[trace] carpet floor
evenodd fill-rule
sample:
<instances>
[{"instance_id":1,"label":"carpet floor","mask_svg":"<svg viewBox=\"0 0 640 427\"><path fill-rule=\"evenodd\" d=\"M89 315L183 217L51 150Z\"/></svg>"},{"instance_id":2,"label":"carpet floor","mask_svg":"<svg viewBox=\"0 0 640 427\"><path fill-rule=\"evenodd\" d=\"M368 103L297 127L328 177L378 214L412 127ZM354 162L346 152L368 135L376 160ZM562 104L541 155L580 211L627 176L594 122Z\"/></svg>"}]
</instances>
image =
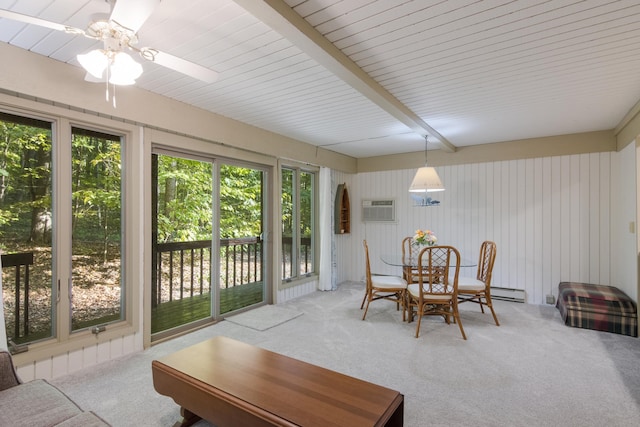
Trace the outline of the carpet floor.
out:
<instances>
[{"instance_id":1,"label":"carpet floor","mask_svg":"<svg viewBox=\"0 0 640 427\"><path fill-rule=\"evenodd\" d=\"M231 322L236 324L254 329L258 331L263 331L290 321L303 314L296 310L289 309L280 305L266 305L232 316L226 317L225 321Z\"/></svg>"},{"instance_id":2,"label":"carpet floor","mask_svg":"<svg viewBox=\"0 0 640 427\"><path fill-rule=\"evenodd\" d=\"M151 360L217 335L223 335L396 390L405 395L405 426L623 426L640 425L640 340L627 336L568 327L562 323L558 310L552 306L496 301L495 308L502 326L496 327L490 313L482 314L476 304L461 304L461 317L468 339L463 341L457 325L447 325L438 317L423 320L420 337L414 338L416 323L404 323L393 302L381 301L372 302L365 322L360 309L364 283L342 283L336 291L315 293L292 300L278 306L302 315L263 331L226 321L156 345L146 350L50 381L87 410L92 410L114 426L171 426L180 420L179 409L172 400L155 392L151 375ZM197 425L202 427L211 425L201 420Z\"/></svg>"}]
</instances>

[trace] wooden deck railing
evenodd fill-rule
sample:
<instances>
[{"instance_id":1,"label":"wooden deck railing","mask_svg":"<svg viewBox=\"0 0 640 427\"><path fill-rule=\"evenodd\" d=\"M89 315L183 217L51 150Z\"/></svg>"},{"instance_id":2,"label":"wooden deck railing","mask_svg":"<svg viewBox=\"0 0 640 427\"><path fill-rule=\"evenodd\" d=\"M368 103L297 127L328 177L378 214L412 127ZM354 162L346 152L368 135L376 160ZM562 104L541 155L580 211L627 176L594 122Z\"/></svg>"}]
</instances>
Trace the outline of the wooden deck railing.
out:
<instances>
[{"instance_id":1,"label":"wooden deck railing","mask_svg":"<svg viewBox=\"0 0 640 427\"><path fill-rule=\"evenodd\" d=\"M176 299L192 298L210 292L210 281L211 240L163 243L155 245L154 267L152 271L152 303L154 307L162 303ZM263 241L258 236L238 239L220 239L220 272L219 285L222 290L245 284L251 284L263 281L262 273ZM30 267L34 262L34 253L2 254L3 269L15 267L15 306L14 310L15 326L14 337L29 335L29 307ZM311 239L302 239L299 268L302 275L312 271ZM283 271L291 270L292 248L291 239L284 238L282 244ZM6 282L5 286L12 286Z\"/></svg>"},{"instance_id":2,"label":"wooden deck railing","mask_svg":"<svg viewBox=\"0 0 640 427\"><path fill-rule=\"evenodd\" d=\"M209 285L211 240L200 241L160 243L155 246L155 264L153 271L152 303L154 307L164 302L197 296L210 292ZM245 284L262 282L263 241L257 236L255 237L220 240L220 278L219 285L222 290ZM302 274L310 273L312 269L312 260L311 239L302 239L300 269ZM283 271L291 270L292 246L291 238L283 238L282 253Z\"/></svg>"},{"instance_id":3,"label":"wooden deck railing","mask_svg":"<svg viewBox=\"0 0 640 427\"><path fill-rule=\"evenodd\" d=\"M22 336L29 335L29 301L30 279L30 266L34 264L34 256L33 252L20 253L6 254L1 255L1 260L3 269L15 267L14 280L14 325L13 339L17 340Z\"/></svg>"},{"instance_id":4,"label":"wooden deck railing","mask_svg":"<svg viewBox=\"0 0 640 427\"><path fill-rule=\"evenodd\" d=\"M160 243L155 246L155 261L152 294L152 302L153 306L176 299L188 298L210 292L210 281L211 239L201 241ZM262 240L258 237L234 239L220 239L220 288L227 288L262 281Z\"/></svg>"},{"instance_id":5,"label":"wooden deck railing","mask_svg":"<svg viewBox=\"0 0 640 427\"><path fill-rule=\"evenodd\" d=\"M297 276L298 272L291 271L293 267L291 260L293 259L293 250L294 248L291 237L282 237L282 267L283 279L287 280L293 276ZM312 273L313 267L312 259L313 257L310 238L301 238L301 250L299 263L300 267L299 273L304 274Z\"/></svg>"}]
</instances>

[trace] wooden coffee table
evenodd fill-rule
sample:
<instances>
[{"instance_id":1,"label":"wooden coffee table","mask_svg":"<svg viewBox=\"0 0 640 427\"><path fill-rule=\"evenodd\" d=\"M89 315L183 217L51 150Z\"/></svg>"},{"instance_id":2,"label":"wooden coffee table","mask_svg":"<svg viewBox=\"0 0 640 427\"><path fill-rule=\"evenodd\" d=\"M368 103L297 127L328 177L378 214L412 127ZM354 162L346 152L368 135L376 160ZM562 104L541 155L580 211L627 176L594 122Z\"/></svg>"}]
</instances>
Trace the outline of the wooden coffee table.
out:
<instances>
[{"instance_id":1,"label":"wooden coffee table","mask_svg":"<svg viewBox=\"0 0 640 427\"><path fill-rule=\"evenodd\" d=\"M153 381L156 392L171 397L181 408L182 426L188 426L202 418L220 427L296 426L319 427L342 426L348 427L365 426L384 426L397 427L403 425L404 396L399 392L225 337L219 336L182 350L152 362Z\"/></svg>"}]
</instances>

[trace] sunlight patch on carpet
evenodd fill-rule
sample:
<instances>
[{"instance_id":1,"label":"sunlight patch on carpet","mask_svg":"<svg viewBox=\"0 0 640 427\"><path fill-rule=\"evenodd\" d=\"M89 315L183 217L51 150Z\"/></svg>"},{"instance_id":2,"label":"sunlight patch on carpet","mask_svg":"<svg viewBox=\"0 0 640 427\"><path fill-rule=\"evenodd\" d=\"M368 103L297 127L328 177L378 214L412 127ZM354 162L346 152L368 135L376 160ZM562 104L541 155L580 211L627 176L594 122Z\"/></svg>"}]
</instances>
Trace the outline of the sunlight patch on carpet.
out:
<instances>
[{"instance_id":1,"label":"sunlight patch on carpet","mask_svg":"<svg viewBox=\"0 0 640 427\"><path fill-rule=\"evenodd\" d=\"M294 319L303 314L303 313L295 310L281 307L274 305L267 305L239 314L224 318L227 321L259 331L263 331L282 324L290 320Z\"/></svg>"}]
</instances>

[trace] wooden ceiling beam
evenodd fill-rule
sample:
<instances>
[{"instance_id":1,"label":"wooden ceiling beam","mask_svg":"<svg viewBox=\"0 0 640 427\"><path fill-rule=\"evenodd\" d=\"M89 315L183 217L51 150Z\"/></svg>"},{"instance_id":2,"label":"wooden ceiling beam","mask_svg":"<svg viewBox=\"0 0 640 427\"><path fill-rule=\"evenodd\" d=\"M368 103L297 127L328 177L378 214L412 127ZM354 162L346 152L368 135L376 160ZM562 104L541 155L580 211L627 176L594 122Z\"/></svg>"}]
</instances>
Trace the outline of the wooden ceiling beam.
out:
<instances>
[{"instance_id":1,"label":"wooden ceiling beam","mask_svg":"<svg viewBox=\"0 0 640 427\"><path fill-rule=\"evenodd\" d=\"M456 147L437 131L396 98L372 78L353 61L298 14L282 0L233 0L241 7L284 37L304 52L374 103L407 126L416 133L433 137L443 150L449 152L456 152Z\"/></svg>"}]
</instances>

